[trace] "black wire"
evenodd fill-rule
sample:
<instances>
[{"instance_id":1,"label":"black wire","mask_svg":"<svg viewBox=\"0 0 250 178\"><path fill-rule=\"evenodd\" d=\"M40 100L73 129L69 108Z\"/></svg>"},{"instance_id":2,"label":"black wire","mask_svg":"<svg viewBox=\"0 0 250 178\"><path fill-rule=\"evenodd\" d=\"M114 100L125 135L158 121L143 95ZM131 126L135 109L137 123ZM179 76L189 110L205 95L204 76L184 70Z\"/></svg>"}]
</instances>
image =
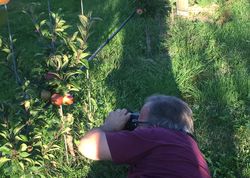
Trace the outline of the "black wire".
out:
<instances>
[{"instance_id":1,"label":"black wire","mask_svg":"<svg viewBox=\"0 0 250 178\"><path fill-rule=\"evenodd\" d=\"M136 11L132 11L134 12L132 13L131 14L120 26L116 31L112 33L106 41L98 47L98 49L88 58L88 62L89 61L93 60L100 51L111 41L114 37L127 23L136 13ZM83 66L79 69L83 70L86 69L86 68L87 67Z\"/></svg>"}]
</instances>

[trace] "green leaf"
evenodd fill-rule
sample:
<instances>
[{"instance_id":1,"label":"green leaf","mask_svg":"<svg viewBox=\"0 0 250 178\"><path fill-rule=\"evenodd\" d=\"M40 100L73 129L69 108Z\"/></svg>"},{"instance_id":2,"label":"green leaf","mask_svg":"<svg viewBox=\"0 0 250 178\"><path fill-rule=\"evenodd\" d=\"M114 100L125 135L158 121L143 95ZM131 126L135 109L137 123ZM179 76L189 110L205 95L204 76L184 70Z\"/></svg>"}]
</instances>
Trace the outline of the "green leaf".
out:
<instances>
[{"instance_id":1,"label":"green leaf","mask_svg":"<svg viewBox=\"0 0 250 178\"><path fill-rule=\"evenodd\" d=\"M2 127L7 128L7 124L0 124ZM2 109L1 107L0 111L4 112L4 108Z\"/></svg>"},{"instance_id":2,"label":"green leaf","mask_svg":"<svg viewBox=\"0 0 250 178\"><path fill-rule=\"evenodd\" d=\"M27 142L28 140L26 136L24 135L17 136L19 135L15 136L15 139L20 141Z\"/></svg>"},{"instance_id":3,"label":"green leaf","mask_svg":"<svg viewBox=\"0 0 250 178\"><path fill-rule=\"evenodd\" d=\"M84 45L86 49L87 47L84 42L81 38L77 38L77 43L80 43L77 45L80 45L82 49L84 49Z\"/></svg>"},{"instance_id":4,"label":"green leaf","mask_svg":"<svg viewBox=\"0 0 250 178\"><path fill-rule=\"evenodd\" d=\"M5 143L5 147L6 146L12 149L13 147L13 145L12 144L8 142L9 143Z\"/></svg>"},{"instance_id":5,"label":"green leaf","mask_svg":"<svg viewBox=\"0 0 250 178\"><path fill-rule=\"evenodd\" d=\"M9 54L11 52L9 48L6 48L2 49L2 51Z\"/></svg>"},{"instance_id":6,"label":"green leaf","mask_svg":"<svg viewBox=\"0 0 250 178\"><path fill-rule=\"evenodd\" d=\"M20 136L22 140L22 141L27 142L28 140L27 136L23 135L20 135Z\"/></svg>"},{"instance_id":7,"label":"green leaf","mask_svg":"<svg viewBox=\"0 0 250 178\"><path fill-rule=\"evenodd\" d=\"M48 37L50 34L48 30L47 29L43 29L42 31L41 29L41 32L43 36Z\"/></svg>"},{"instance_id":8,"label":"green leaf","mask_svg":"<svg viewBox=\"0 0 250 178\"><path fill-rule=\"evenodd\" d=\"M82 26L78 25L78 29L80 33L83 40L86 40L87 36L87 32Z\"/></svg>"},{"instance_id":9,"label":"green leaf","mask_svg":"<svg viewBox=\"0 0 250 178\"><path fill-rule=\"evenodd\" d=\"M26 152L21 152L20 155L21 157L25 158L29 156L30 154Z\"/></svg>"},{"instance_id":10,"label":"green leaf","mask_svg":"<svg viewBox=\"0 0 250 178\"><path fill-rule=\"evenodd\" d=\"M71 38L71 41L74 41L76 38L78 34L78 32L75 32Z\"/></svg>"},{"instance_id":11,"label":"green leaf","mask_svg":"<svg viewBox=\"0 0 250 178\"><path fill-rule=\"evenodd\" d=\"M32 164L34 164L34 161L32 159L28 158L24 158L22 159Z\"/></svg>"},{"instance_id":12,"label":"green leaf","mask_svg":"<svg viewBox=\"0 0 250 178\"><path fill-rule=\"evenodd\" d=\"M34 172L38 172L39 171L39 167L32 166L31 168L30 166L30 170L32 170Z\"/></svg>"},{"instance_id":13,"label":"green leaf","mask_svg":"<svg viewBox=\"0 0 250 178\"><path fill-rule=\"evenodd\" d=\"M61 147L57 145L53 145L48 151L48 152L55 151L61 149Z\"/></svg>"},{"instance_id":14,"label":"green leaf","mask_svg":"<svg viewBox=\"0 0 250 178\"><path fill-rule=\"evenodd\" d=\"M80 145L80 140L78 140L74 139L74 142L76 146Z\"/></svg>"},{"instance_id":15,"label":"green leaf","mask_svg":"<svg viewBox=\"0 0 250 178\"><path fill-rule=\"evenodd\" d=\"M84 59L80 61L81 65L85 66L88 70L89 68L89 63L87 59Z\"/></svg>"},{"instance_id":16,"label":"green leaf","mask_svg":"<svg viewBox=\"0 0 250 178\"><path fill-rule=\"evenodd\" d=\"M89 53L82 53L81 52L80 57L81 60L87 58L85 57L89 56Z\"/></svg>"},{"instance_id":17,"label":"green leaf","mask_svg":"<svg viewBox=\"0 0 250 178\"><path fill-rule=\"evenodd\" d=\"M6 162L12 160L10 159L5 157L1 157L0 160L0 167L2 167Z\"/></svg>"},{"instance_id":18,"label":"green leaf","mask_svg":"<svg viewBox=\"0 0 250 178\"><path fill-rule=\"evenodd\" d=\"M86 24L87 24L89 20L87 16L83 15L79 15L79 19L82 25L86 26Z\"/></svg>"},{"instance_id":19,"label":"green leaf","mask_svg":"<svg viewBox=\"0 0 250 178\"><path fill-rule=\"evenodd\" d=\"M35 24L35 29L38 30L39 30L39 25L37 24Z\"/></svg>"},{"instance_id":20,"label":"green leaf","mask_svg":"<svg viewBox=\"0 0 250 178\"><path fill-rule=\"evenodd\" d=\"M33 139L41 139L42 138L41 134L38 134L34 136Z\"/></svg>"},{"instance_id":21,"label":"green leaf","mask_svg":"<svg viewBox=\"0 0 250 178\"><path fill-rule=\"evenodd\" d=\"M90 98L91 103L93 107L93 110L96 110L98 108L98 104L97 106L96 100L95 100L92 98Z\"/></svg>"},{"instance_id":22,"label":"green leaf","mask_svg":"<svg viewBox=\"0 0 250 178\"><path fill-rule=\"evenodd\" d=\"M80 91L80 88L77 88L73 86L74 87L70 87L69 90L70 91L76 91L76 92Z\"/></svg>"},{"instance_id":23,"label":"green leaf","mask_svg":"<svg viewBox=\"0 0 250 178\"><path fill-rule=\"evenodd\" d=\"M98 17L91 17L91 20L99 21L103 21L103 19Z\"/></svg>"},{"instance_id":24,"label":"green leaf","mask_svg":"<svg viewBox=\"0 0 250 178\"><path fill-rule=\"evenodd\" d=\"M36 116L36 115L38 112L39 111L31 110L30 113L30 115L35 116Z\"/></svg>"},{"instance_id":25,"label":"green leaf","mask_svg":"<svg viewBox=\"0 0 250 178\"><path fill-rule=\"evenodd\" d=\"M11 149L7 147L6 146L6 145L0 147L0 153L1 151L4 155L8 155L11 154Z\"/></svg>"},{"instance_id":26,"label":"green leaf","mask_svg":"<svg viewBox=\"0 0 250 178\"><path fill-rule=\"evenodd\" d=\"M20 146L20 150L22 151L26 151L28 146L24 143L23 142Z\"/></svg>"},{"instance_id":27,"label":"green leaf","mask_svg":"<svg viewBox=\"0 0 250 178\"><path fill-rule=\"evenodd\" d=\"M75 45L72 43L70 43L68 44L71 49L74 53L75 54L77 54L77 51Z\"/></svg>"},{"instance_id":28,"label":"green leaf","mask_svg":"<svg viewBox=\"0 0 250 178\"><path fill-rule=\"evenodd\" d=\"M0 135L1 136L7 140L8 140L7 135L8 135L7 132L1 132Z\"/></svg>"},{"instance_id":29,"label":"green leaf","mask_svg":"<svg viewBox=\"0 0 250 178\"><path fill-rule=\"evenodd\" d=\"M63 55L63 62L61 68L64 68L67 64L68 66L69 60L69 59L67 55Z\"/></svg>"},{"instance_id":30,"label":"green leaf","mask_svg":"<svg viewBox=\"0 0 250 178\"><path fill-rule=\"evenodd\" d=\"M67 80L71 77L81 73L81 71L77 70L79 71L71 72L70 72L66 74L65 73L64 80L68 81Z\"/></svg>"},{"instance_id":31,"label":"green leaf","mask_svg":"<svg viewBox=\"0 0 250 178\"><path fill-rule=\"evenodd\" d=\"M40 23L40 26L44 26L42 25L46 24L46 20L42 20Z\"/></svg>"},{"instance_id":32,"label":"green leaf","mask_svg":"<svg viewBox=\"0 0 250 178\"><path fill-rule=\"evenodd\" d=\"M48 154L48 157L51 158L55 158L54 154Z\"/></svg>"},{"instance_id":33,"label":"green leaf","mask_svg":"<svg viewBox=\"0 0 250 178\"><path fill-rule=\"evenodd\" d=\"M40 176L41 178L45 178L47 177L41 174Z\"/></svg>"},{"instance_id":34,"label":"green leaf","mask_svg":"<svg viewBox=\"0 0 250 178\"><path fill-rule=\"evenodd\" d=\"M13 53L8 53L7 57L7 61L11 61L13 56Z\"/></svg>"},{"instance_id":35,"label":"green leaf","mask_svg":"<svg viewBox=\"0 0 250 178\"><path fill-rule=\"evenodd\" d=\"M25 169L24 164L21 162L19 162L19 164L23 171Z\"/></svg>"},{"instance_id":36,"label":"green leaf","mask_svg":"<svg viewBox=\"0 0 250 178\"><path fill-rule=\"evenodd\" d=\"M34 164L40 166L38 167L42 167L42 163L41 163L38 161L34 161Z\"/></svg>"},{"instance_id":37,"label":"green leaf","mask_svg":"<svg viewBox=\"0 0 250 178\"><path fill-rule=\"evenodd\" d=\"M14 135L15 135L26 125L24 124L22 125L21 125L17 127L13 130Z\"/></svg>"},{"instance_id":38,"label":"green leaf","mask_svg":"<svg viewBox=\"0 0 250 178\"><path fill-rule=\"evenodd\" d=\"M48 155L44 155L43 158L47 160L49 160L49 159Z\"/></svg>"}]
</instances>

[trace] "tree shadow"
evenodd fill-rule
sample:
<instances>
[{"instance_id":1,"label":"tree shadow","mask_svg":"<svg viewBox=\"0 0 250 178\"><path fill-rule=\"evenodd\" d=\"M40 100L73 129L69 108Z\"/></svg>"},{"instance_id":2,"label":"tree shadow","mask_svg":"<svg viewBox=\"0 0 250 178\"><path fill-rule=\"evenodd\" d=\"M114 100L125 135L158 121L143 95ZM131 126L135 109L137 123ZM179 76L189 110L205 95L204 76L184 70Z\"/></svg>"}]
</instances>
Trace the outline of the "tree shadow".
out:
<instances>
[{"instance_id":1,"label":"tree shadow","mask_svg":"<svg viewBox=\"0 0 250 178\"><path fill-rule=\"evenodd\" d=\"M136 15L127 25L123 30L122 49L122 54L114 61L116 68L113 69L107 76L105 80L108 87L115 92L118 99L116 102L117 107L123 107L138 110L142 105L146 97L156 93L179 96L181 97L180 93L172 72L172 63L167 51L162 47L162 42L166 36L167 31L166 20L166 14L169 12L166 6L170 5L165 1L156 1L151 3L152 7L150 6L147 12L143 16Z\"/></svg>"},{"instance_id":2,"label":"tree shadow","mask_svg":"<svg viewBox=\"0 0 250 178\"><path fill-rule=\"evenodd\" d=\"M112 104L113 109L118 108L127 108L134 111L138 111L143 104L146 97L156 93L160 94L173 95L180 97L182 97L173 75L172 68L172 63L167 51L162 44L166 36L168 27L166 25L169 3L162 0L156 2L152 2L152 9L148 9L147 13L141 16L137 14L129 21L122 31L110 42L109 47L105 47L101 53L97 57L97 59L90 64L94 66L93 73L99 74L94 76L97 83L102 83L106 90L112 93L112 97L106 100ZM103 14L104 17L107 14L112 15L101 22L105 32L104 39L97 39L98 34L90 40L96 39L95 42L99 40L104 41L109 33L111 32L104 29L114 29L114 27L110 27L106 24L106 19L117 22L115 28L116 28L136 9L134 4L122 1L118 1L112 4L109 4L98 13ZM127 167L114 165L113 163L101 161L92 163L88 177L126 177ZM103 89L99 89L98 92L99 97L108 97L99 93Z\"/></svg>"}]
</instances>

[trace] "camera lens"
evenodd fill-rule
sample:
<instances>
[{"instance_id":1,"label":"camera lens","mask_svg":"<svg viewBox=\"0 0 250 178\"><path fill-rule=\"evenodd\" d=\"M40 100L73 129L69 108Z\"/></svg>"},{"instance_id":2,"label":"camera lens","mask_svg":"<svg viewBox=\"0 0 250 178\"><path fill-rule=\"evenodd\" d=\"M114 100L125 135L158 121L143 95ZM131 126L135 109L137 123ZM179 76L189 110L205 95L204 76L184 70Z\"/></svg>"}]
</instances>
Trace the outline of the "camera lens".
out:
<instances>
[{"instance_id":1,"label":"camera lens","mask_svg":"<svg viewBox=\"0 0 250 178\"><path fill-rule=\"evenodd\" d=\"M138 125L138 123L139 113L137 112L133 113L131 113L130 118L126 124L124 129L126 130L130 130L131 131L135 129Z\"/></svg>"}]
</instances>

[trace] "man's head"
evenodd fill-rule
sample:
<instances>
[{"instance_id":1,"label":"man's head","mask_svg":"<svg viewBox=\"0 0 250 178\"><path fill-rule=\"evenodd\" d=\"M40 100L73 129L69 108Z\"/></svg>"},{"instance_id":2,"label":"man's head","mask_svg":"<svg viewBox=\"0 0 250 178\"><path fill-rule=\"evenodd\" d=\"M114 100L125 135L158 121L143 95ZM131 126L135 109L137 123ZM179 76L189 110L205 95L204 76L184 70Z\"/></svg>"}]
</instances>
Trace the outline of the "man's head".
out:
<instances>
[{"instance_id":1,"label":"man's head","mask_svg":"<svg viewBox=\"0 0 250 178\"><path fill-rule=\"evenodd\" d=\"M155 95L148 98L147 98L145 103L141 110L140 116L139 119L141 121L145 121L150 122L153 126L157 126L165 128L180 130L185 131L189 133L193 133L194 129L193 128L192 111L186 103L176 97L172 96L159 95Z\"/></svg>"}]
</instances>

